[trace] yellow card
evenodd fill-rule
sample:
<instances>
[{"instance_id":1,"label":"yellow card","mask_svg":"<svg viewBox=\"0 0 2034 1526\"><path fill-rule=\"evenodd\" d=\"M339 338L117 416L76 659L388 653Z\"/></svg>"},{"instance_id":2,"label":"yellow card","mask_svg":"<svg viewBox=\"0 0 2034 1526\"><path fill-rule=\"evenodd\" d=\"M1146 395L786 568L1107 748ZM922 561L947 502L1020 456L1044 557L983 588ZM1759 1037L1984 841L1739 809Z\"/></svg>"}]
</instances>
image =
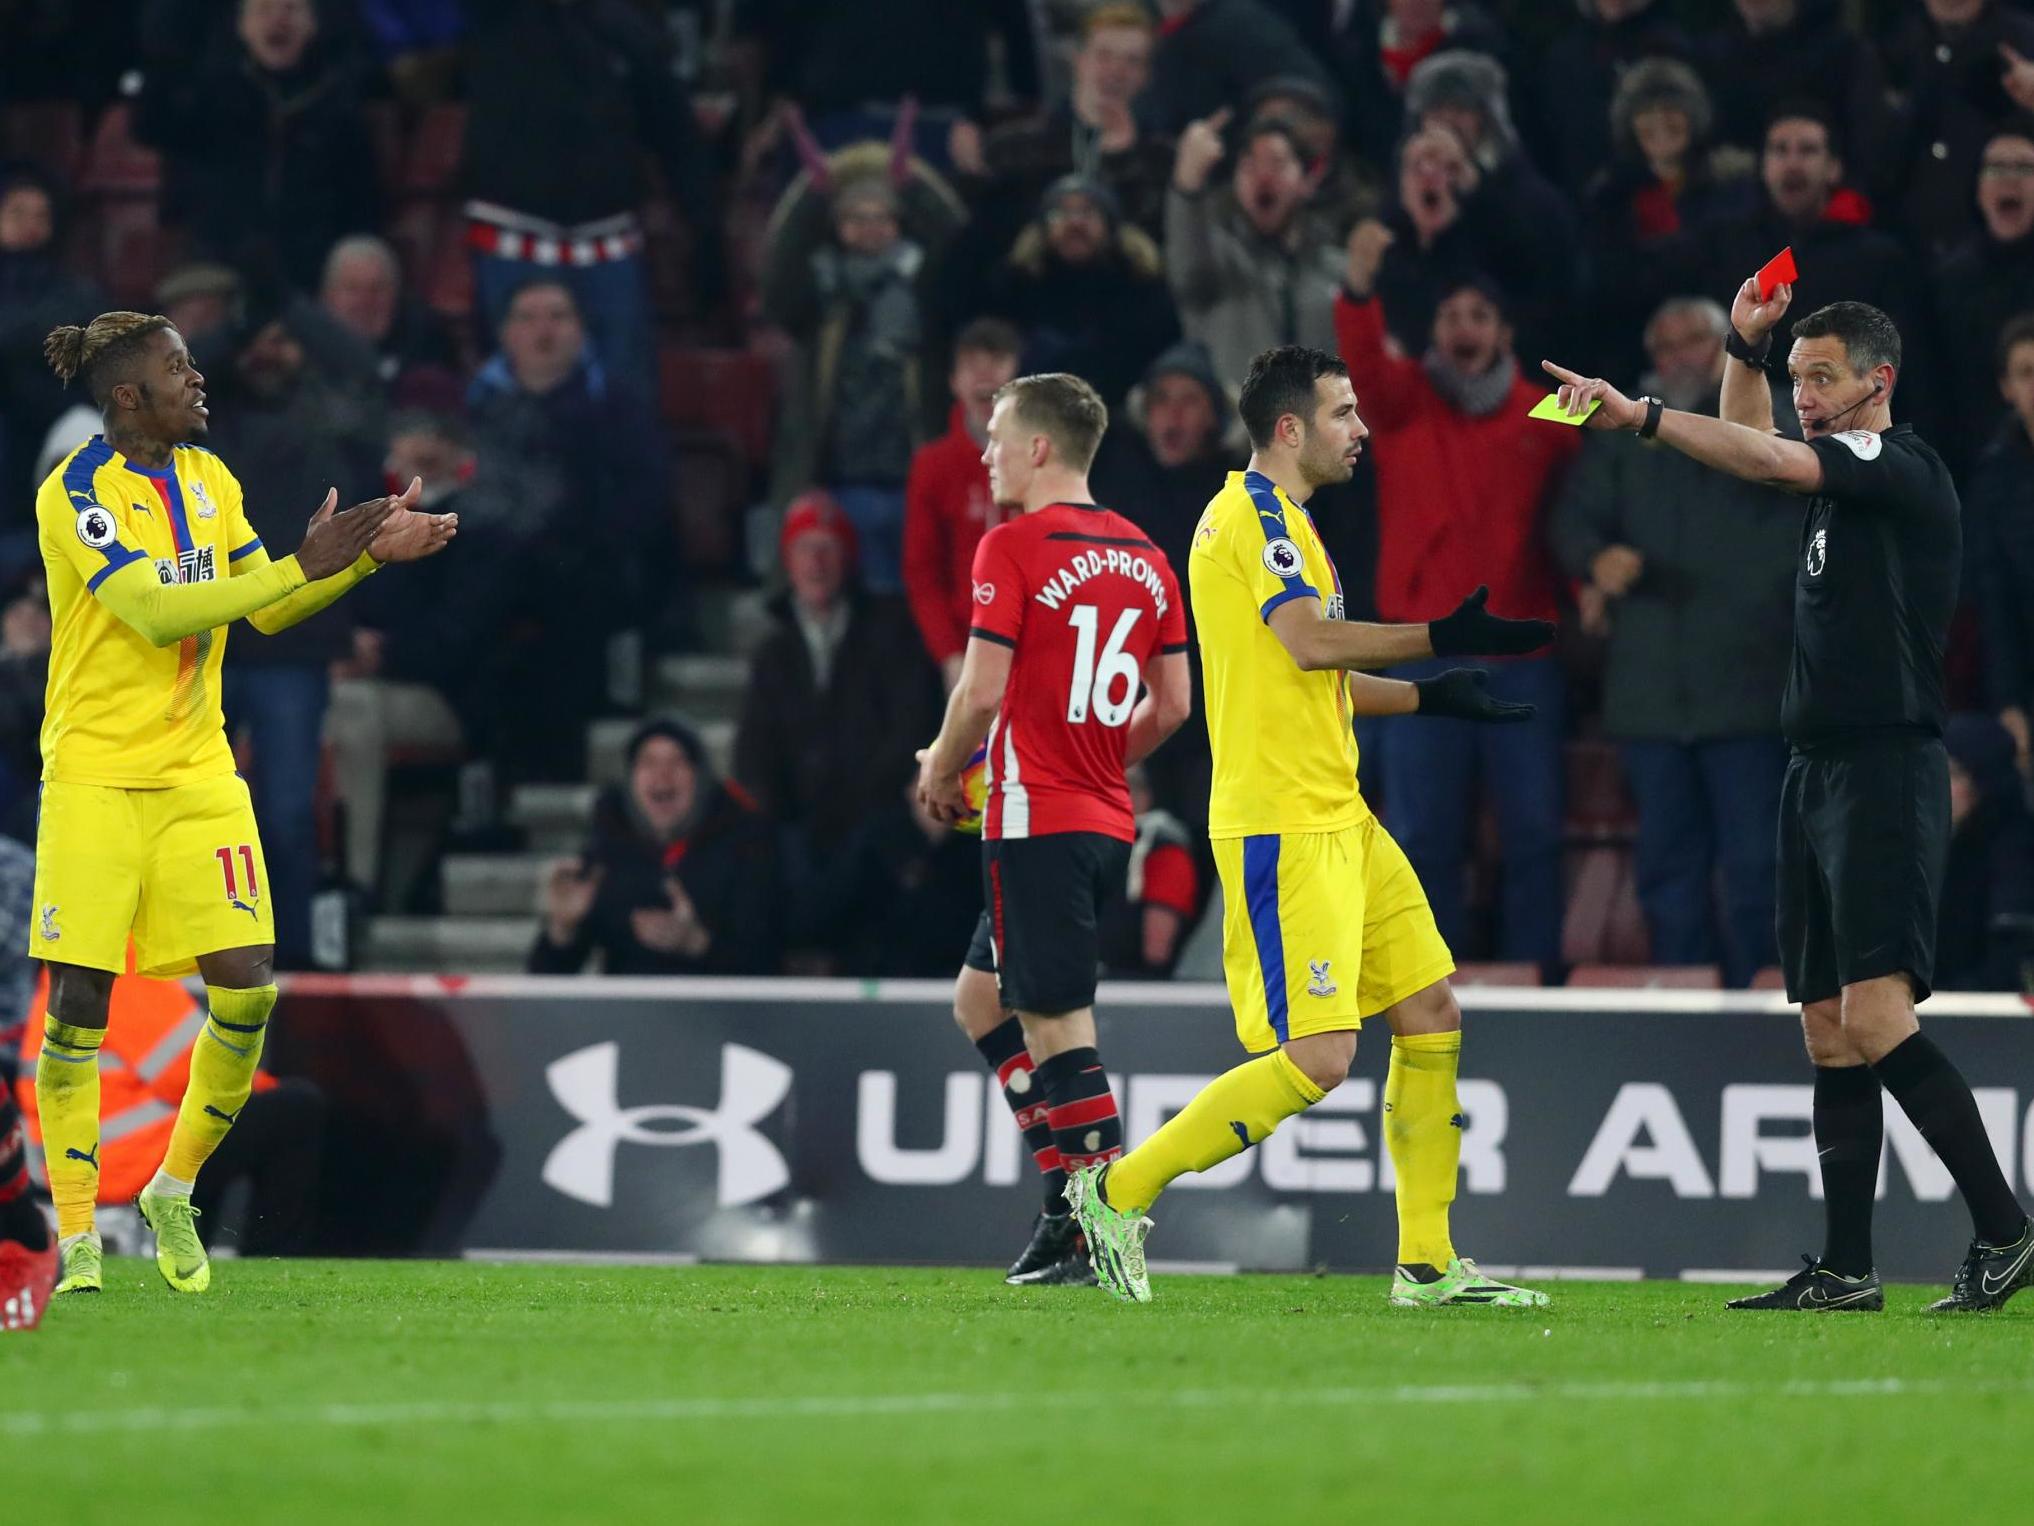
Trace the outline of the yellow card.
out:
<instances>
[{"instance_id":1,"label":"yellow card","mask_svg":"<svg viewBox=\"0 0 2034 1526\"><path fill-rule=\"evenodd\" d=\"M1593 399L1585 410L1577 414L1568 413L1561 408L1557 394L1549 393L1530 412L1529 417L1579 427L1601 406L1601 399Z\"/></svg>"}]
</instances>

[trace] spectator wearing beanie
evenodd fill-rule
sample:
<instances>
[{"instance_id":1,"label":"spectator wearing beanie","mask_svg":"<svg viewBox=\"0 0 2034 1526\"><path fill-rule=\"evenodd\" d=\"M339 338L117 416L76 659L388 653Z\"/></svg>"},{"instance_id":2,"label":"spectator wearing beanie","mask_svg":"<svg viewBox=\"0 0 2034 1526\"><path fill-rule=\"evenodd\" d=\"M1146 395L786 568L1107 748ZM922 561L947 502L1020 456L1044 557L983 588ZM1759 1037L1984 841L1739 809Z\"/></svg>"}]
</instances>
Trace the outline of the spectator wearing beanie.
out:
<instances>
[{"instance_id":1,"label":"spectator wearing beanie","mask_svg":"<svg viewBox=\"0 0 2034 1526\"><path fill-rule=\"evenodd\" d=\"M1211 498L1220 490L1234 459L1224 444L1234 413L1203 346L1186 340L1161 354L1146 371L1121 426L1107 432L1090 475L1098 501L1137 523L1175 568L1187 565L1194 532ZM1203 709L1198 697L1178 734L1143 765L1159 805L1185 820L1197 843L1205 828L1211 758ZM1197 649L1190 654L1189 669L1198 695L1200 668ZM1195 640L1189 606L1189 638Z\"/></svg>"},{"instance_id":2,"label":"spectator wearing beanie","mask_svg":"<svg viewBox=\"0 0 2034 1526\"><path fill-rule=\"evenodd\" d=\"M597 955L603 974L774 974L778 963L781 892L774 830L738 789L717 779L698 733L682 722L666 719L645 722L628 744L628 781L602 793L588 842L579 856L552 864L542 891L542 925L527 962L531 973L577 974Z\"/></svg>"},{"instance_id":3,"label":"spectator wearing beanie","mask_svg":"<svg viewBox=\"0 0 2034 1526\"><path fill-rule=\"evenodd\" d=\"M1610 116L1613 99L1630 71L1649 63L1688 59L1693 54L1693 42L1658 0L1576 0L1587 25L1570 29L1550 46L1540 71L1540 100L1553 106L1559 123L1602 122ZM1559 131L1540 146L1550 173L1570 195L1582 192L1609 163L1609 144L1596 132Z\"/></svg>"},{"instance_id":4,"label":"spectator wearing beanie","mask_svg":"<svg viewBox=\"0 0 2034 1526\"><path fill-rule=\"evenodd\" d=\"M1179 325L1157 246L1145 232L1123 224L1114 194L1101 181L1070 174L1048 187L1035 220L1027 227L989 283L987 309L1013 322L1027 337L1020 369L1027 373L1069 372L1091 383L1112 410L1118 408L1147 363L1179 336Z\"/></svg>"},{"instance_id":5,"label":"spectator wearing beanie","mask_svg":"<svg viewBox=\"0 0 2034 1526\"><path fill-rule=\"evenodd\" d=\"M807 168L780 199L769 224L760 279L762 313L789 334L796 346L773 458L772 497L781 503L816 485L831 491L856 528L863 582L872 593L900 591L905 482L923 421L923 363L930 306L929 271L966 216L948 183L894 144L862 143L823 158L804 140Z\"/></svg>"},{"instance_id":6,"label":"spectator wearing beanie","mask_svg":"<svg viewBox=\"0 0 2034 1526\"><path fill-rule=\"evenodd\" d=\"M949 385L953 397L947 433L923 446L914 455L907 482L902 575L906 596L926 651L938 667L948 692L958 680L971 622L973 556L982 537L1009 515L993 501L983 459L989 418L997 390L1016 376L1023 340L1015 328L997 319L976 319L958 334Z\"/></svg>"},{"instance_id":7,"label":"spectator wearing beanie","mask_svg":"<svg viewBox=\"0 0 2034 1526\"><path fill-rule=\"evenodd\" d=\"M1644 359L1638 337L1658 305L1675 293L1676 271L1684 266L1686 241L1697 226L1747 205L1753 194L1750 157L1738 151L1714 151L1709 143L1714 118L1708 93L1692 67L1665 58L1642 60L1624 73L1608 109L1614 156L1591 184L1583 211L1591 269L1590 304L1596 369L1606 375L1629 375Z\"/></svg>"},{"instance_id":8,"label":"spectator wearing beanie","mask_svg":"<svg viewBox=\"0 0 2034 1526\"><path fill-rule=\"evenodd\" d=\"M2024 781L2015 766L2013 739L1992 716L1966 713L1950 717L1943 740L1949 755L1951 838L1939 913L1936 987L1945 990L2024 990L2026 963L2034 954L2034 819L2029 818Z\"/></svg>"},{"instance_id":9,"label":"spectator wearing beanie","mask_svg":"<svg viewBox=\"0 0 2034 1526\"><path fill-rule=\"evenodd\" d=\"M1374 14L1350 29L1343 51L1342 76L1348 83L1356 140L1364 156L1373 164L1389 164L1404 130L1406 85L1414 69L1427 58L1442 51L1461 50L1501 59L1506 55L1507 31L1482 5L1441 0L1385 0L1367 9Z\"/></svg>"},{"instance_id":10,"label":"spectator wearing beanie","mask_svg":"<svg viewBox=\"0 0 2034 1526\"><path fill-rule=\"evenodd\" d=\"M735 750L735 776L765 814L789 830L801 884L805 869L831 856L864 815L892 801L920 746L937 731L940 714L939 682L907 614L895 601L867 599L855 582L856 534L837 504L823 492L810 492L793 502L780 536L780 558L788 587L772 605L775 627L756 655L742 703Z\"/></svg>"},{"instance_id":11,"label":"spectator wearing beanie","mask_svg":"<svg viewBox=\"0 0 2034 1526\"><path fill-rule=\"evenodd\" d=\"M1463 199L1462 216L1475 244L1479 268L1508 296L1512 317L1530 353L1539 353L1541 337L1561 332L1577 291L1583 260L1574 215L1566 198L1535 169L1521 145L1507 102L1508 76L1497 60L1456 48L1432 55L1415 68L1405 89L1408 128L1448 130L1460 140L1475 167L1475 183Z\"/></svg>"}]
</instances>

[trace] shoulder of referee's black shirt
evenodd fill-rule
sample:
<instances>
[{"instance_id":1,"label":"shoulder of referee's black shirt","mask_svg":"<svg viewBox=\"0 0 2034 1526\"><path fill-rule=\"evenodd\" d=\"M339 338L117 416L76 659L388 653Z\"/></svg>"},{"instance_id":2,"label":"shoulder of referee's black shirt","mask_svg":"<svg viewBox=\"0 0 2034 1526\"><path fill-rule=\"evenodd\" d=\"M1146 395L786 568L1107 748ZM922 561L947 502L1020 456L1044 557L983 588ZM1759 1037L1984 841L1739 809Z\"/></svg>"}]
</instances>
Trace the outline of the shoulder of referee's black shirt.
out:
<instances>
[{"instance_id":1,"label":"shoulder of referee's black shirt","mask_svg":"<svg viewBox=\"0 0 2034 1526\"><path fill-rule=\"evenodd\" d=\"M1922 510L1938 506L1954 512L1955 490L1940 456L1914 431L1912 424L1900 423L1880 432L1857 430L1838 431L1805 442L1823 464L1823 483L1817 495L1840 505L1847 501L1859 506L1880 506L1906 510Z\"/></svg>"}]
</instances>

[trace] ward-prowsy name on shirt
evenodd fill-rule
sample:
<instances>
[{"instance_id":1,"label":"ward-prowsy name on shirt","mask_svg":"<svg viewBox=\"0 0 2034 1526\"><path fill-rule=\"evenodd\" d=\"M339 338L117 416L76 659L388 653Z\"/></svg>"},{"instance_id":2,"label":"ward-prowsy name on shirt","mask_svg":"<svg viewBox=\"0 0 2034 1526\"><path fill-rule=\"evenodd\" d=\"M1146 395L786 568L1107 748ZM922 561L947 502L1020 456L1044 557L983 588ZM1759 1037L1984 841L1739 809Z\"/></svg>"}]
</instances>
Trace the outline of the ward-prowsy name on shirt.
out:
<instances>
[{"instance_id":1,"label":"ward-prowsy name on shirt","mask_svg":"<svg viewBox=\"0 0 2034 1526\"><path fill-rule=\"evenodd\" d=\"M1115 548L1104 550L1073 551L1059 570L1052 575L1033 597L1048 609L1057 610L1074 591L1089 580L1106 573L1124 576L1143 587L1152 597L1156 614L1162 617L1170 606L1164 582L1156 566L1143 555Z\"/></svg>"}]
</instances>

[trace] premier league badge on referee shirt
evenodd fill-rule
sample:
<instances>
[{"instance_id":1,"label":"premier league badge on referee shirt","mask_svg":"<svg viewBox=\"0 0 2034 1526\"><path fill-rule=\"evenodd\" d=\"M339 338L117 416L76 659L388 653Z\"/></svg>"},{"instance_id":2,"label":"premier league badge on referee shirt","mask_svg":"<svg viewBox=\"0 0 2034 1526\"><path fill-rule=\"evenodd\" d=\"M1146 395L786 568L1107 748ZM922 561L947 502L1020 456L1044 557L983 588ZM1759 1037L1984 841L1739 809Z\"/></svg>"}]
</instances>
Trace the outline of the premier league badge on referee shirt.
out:
<instances>
[{"instance_id":1,"label":"premier league badge on referee shirt","mask_svg":"<svg viewBox=\"0 0 2034 1526\"><path fill-rule=\"evenodd\" d=\"M1827 541L1828 533L1826 528L1818 528L1811 538L1806 555L1806 569L1810 577L1820 576L1825 569L1827 561Z\"/></svg>"}]
</instances>

